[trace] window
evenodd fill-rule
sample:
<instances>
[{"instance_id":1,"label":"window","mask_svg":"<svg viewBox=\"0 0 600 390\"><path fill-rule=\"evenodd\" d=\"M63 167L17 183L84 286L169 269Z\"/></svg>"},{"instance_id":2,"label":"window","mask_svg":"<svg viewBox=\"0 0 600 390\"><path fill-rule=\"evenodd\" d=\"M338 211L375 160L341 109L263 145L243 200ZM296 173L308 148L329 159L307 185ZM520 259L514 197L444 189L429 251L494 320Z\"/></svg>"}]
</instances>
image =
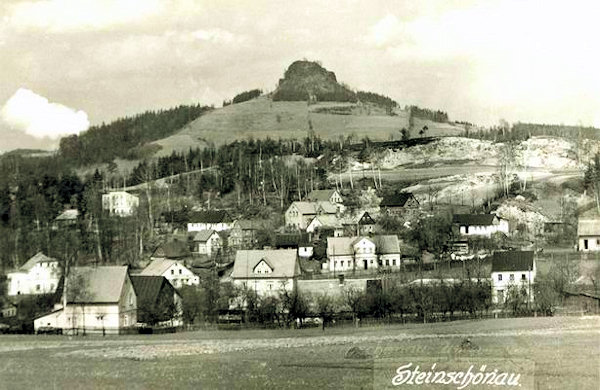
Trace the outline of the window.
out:
<instances>
[{"instance_id":1,"label":"window","mask_svg":"<svg viewBox=\"0 0 600 390\"><path fill-rule=\"evenodd\" d=\"M521 276L521 280L526 280L526 274L522 274Z\"/></svg>"},{"instance_id":2,"label":"window","mask_svg":"<svg viewBox=\"0 0 600 390\"><path fill-rule=\"evenodd\" d=\"M498 274L498 281L502 281L502 274Z\"/></svg>"},{"instance_id":3,"label":"window","mask_svg":"<svg viewBox=\"0 0 600 390\"><path fill-rule=\"evenodd\" d=\"M36 287L36 291L40 291L41 289L41 288L40 284L37 284Z\"/></svg>"},{"instance_id":4,"label":"window","mask_svg":"<svg viewBox=\"0 0 600 390\"><path fill-rule=\"evenodd\" d=\"M510 274L509 276L509 280L512 281L514 281L514 274Z\"/></svg>"},{"instance_id":5,"label":"window","mask_svg":"<svg viewBox=\"0 0 600 390\"><path fill-rule=\"evenodd\" d=\"M171 271L171 275L174 275L174 271L173 268Z\"/></svg>"},{"instance_id":6,"label":"window","mask_svg":"<svg viewBox=\"0 0 600 390\"><path fill-rule=\"evenodd\" d=\"M588 250L588 240L586 239L584 239L584 249L587 250Z\"/></svg>"},{"instance_id":7,"label":"window","mask_svg":"<svg viewBox=\"0 0 600 390\"><path fill-rule=\"evenodd\" d=\"M181 276L182 272L182 269L179 269L179 273Z\"/></svg>"}]
</instances>

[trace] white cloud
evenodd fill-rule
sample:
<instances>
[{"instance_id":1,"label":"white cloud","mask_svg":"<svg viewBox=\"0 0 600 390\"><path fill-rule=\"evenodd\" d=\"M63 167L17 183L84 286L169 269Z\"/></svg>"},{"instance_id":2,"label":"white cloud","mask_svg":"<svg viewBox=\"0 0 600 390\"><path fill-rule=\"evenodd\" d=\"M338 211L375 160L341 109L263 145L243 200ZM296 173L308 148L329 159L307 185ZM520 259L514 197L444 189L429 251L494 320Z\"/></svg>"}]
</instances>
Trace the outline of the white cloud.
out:
<instances>
[{"instance_id":1,"label":"white cloud","mask_svg":"<svg viewBox=\"0 0 600 390\"><path fill-rule=\"evenodd\" d=\"M239 43L243 41L244 37L235 34L229 31L223 29L215 28L213 29L197 30L192 33L192 36L197 39L203 41L208 41L214 43L228 44L235 43Z\"/></svg>"},{"instance_id":2,"label":"white cloud","mask_svg":"<svg viewBox=\"0 0 600 390\"><path fill-rule=\"evenodd\" d=\"M51 103L44 97L39 95L28 89L20 88L15 93L6 103L0 112L0 118L11 127L22 131L37 138L42 138L47 137L52 139L56 139L67 134L77 134L88 129L89 123L87 114L83 111L78 111L57 103Z\"/></svg>"},{"instance_id":3,"label":"white cloud","mask_svg":"<svg viewBox=\"0 0 600 390\"><path fill-rule=\"evenodd\" d=\"M373 43L377 46L380 47L398 39L402 32L402 27L400 22L396 16L392 14L388 14L380 20L374 25L370 29L369 33L367 37L367 41Z\"/></svg>"},{"instance_id":4,"label":"white cloud","mask_svg":"<svg viewBox=\"0 0 600 390\"><path fill-rule=\"evenodd\" d=\"M10 24L20 29L37 28L52 32L67 32L72 31L101 29L142 20L149 16L159 14L164 4L159 0L40 0L20 2L9 7L9 15L7 19Z\"/></svg>"}]
</instances>

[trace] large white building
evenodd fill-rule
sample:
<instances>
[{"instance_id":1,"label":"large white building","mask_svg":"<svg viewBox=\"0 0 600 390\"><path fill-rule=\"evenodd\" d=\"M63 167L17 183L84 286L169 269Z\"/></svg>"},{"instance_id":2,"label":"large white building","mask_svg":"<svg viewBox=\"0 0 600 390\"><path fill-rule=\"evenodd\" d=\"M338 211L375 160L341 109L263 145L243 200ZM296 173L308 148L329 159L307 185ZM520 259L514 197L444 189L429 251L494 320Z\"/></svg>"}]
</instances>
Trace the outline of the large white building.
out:
<instances>
[{"instance_id":1,"label":"large white building","mask_svg":"<svg viewBox=\"0 0 600 390\"><path fill-rule=\"evenodd\" d=\"M400 244L397 236L393 235L381 235L370 237L363 236L345 237L327 237L327 251L328 263L323 266L331 272L337 272L353 270L363 270L374 269L382 267L400 268L401 262Z\"/></svg>"},{"instance_id":2,"label":"large white building","mask_svg":"<svg viewBox=\"0 0 600 390\"><path fill-rule=\"evenodd\" d=\"M76 267L71 269L67 292L67 305L65 310L61 304L52 312L34 319L34 327L36 331L42 327L50 327L63 330L63 334L72 332L109 333L120 333L134 327L137 322L137 298L126 266L105 266L103 267Z\"/></svg>"},{"instance_id":3,"label":"large white building","mask_svg":"<svg viewBox=\"0 0 600 390\"><path fill-rule=\"evenodd\" d=\"M136 196L123 191L114 191L107 194L102 194L102 206L104 210L108 210L110 215L123 216L131 216L139 205L139 198Z\"/></svg>"},{"instance_id":4,"label":"large white building","mask_svg":"<svg viewBox=\"0 0 600 390\"><path fill-rule=\"evenodd\" d=\"M536 274L536 265L533 251L496 251L492 258L492 269L491 273L492 287L492 302L496 304L503 304L507 299L512 289L515 294L524 294L527 301L532 302L534 299L534 286Z\"/></svg>"},{"instance_id":5,"label":"large white building","mask_svg":"<svg viewBox=\"0 0 600 390\"><path fill-rule=\"evenodd\" d=\"M282 290L289 291L294 291L296 287L296 280L300 273L300 269L296 250L284 249L279 249L275 250L237 250L233 271L231 277L234 285L254 291L259 296L278 295Z\"/></svg>"},{"instance_id":6,"label":"large white building","mask_svg":"<svg viewBox=\"0 0 600 390\"><path fill-rule=\"evenodd\" d=\"M31 294L43 294L54 293L58 285L61 274L58 260L49 257L39 252L30 259L16 271L7 274L7 285L8 289L7 294L11 296Z\"/></svg>"}]
</instances>

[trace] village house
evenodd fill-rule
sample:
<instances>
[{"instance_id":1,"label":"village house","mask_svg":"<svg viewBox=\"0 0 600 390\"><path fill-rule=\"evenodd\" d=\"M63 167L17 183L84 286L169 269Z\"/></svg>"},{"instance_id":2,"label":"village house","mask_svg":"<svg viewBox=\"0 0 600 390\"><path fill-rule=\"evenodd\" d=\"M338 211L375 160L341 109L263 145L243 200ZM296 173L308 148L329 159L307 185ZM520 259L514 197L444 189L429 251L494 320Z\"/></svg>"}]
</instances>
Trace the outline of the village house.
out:
<instances>
[{"instance_id":1,"label":"village house","mask_svg":"<svg viewBox=\"0 0 600 390\"><path fill-rule=\"evenodd\" d=\"M5 297L0 297L0 319L8 319L16 317L18 308L16 304Z\"/></svg>"},{"instance_id":2,"label":"village house","mask_svg":"<svg viewBox=\"0 0 600 390\"><path fill-rule=\"evenodd\" d=\"M309 193L306 197L306 201L313 202L328 202L336 206L338 213L342 213L346 210L343 204L343 199L341 195L337 189L327 189L325 190L314 190Z\"/></svg>"},{"instance_id":3,"label":"village house","mask_svg":"<svg viewBox=\"0 0 600 390\"><path fill-rule=\"evenodd\" d=\"M492 302L496 304L501 304L505 302L509 293L509 289L513 288L518 289L518 293L524 292L527 301L532 302L534 298L533 290L536 274L536 264L533 251L497 251L493 254L492 261L491 279L492 287Z\"/></svg>"},{"instance_id":4,"label":"village house","mask_svg":"<svg viewBox=\"0 0 600 390\"><path fill-rule=\"evenodd\" d=\"M376 224L375 220L371 216L367 211L365 211L354 217L347 218L342 221L344 228L344 235L354 236L369 235L373 234L375 232Z\"/></svg>"},{"instance_id":5,"label":"village house","mask_svg":"<svg viewBox=\"0 0 600 390\"><path fill-rule=\"evenodd\" d=\"M77 225L77 221L79 216L79 211L76 209L67 209L60 214L55 218L53 226L52 225L53 230L56 230L69 227L74 227Z\"/></svg>"},{"instance_id":6,"label":"village house","mask_svg":"<svg viewBox=\"0 0 600 390\"><path fill-rule=\"evenodd\" d=\"M250 289L255 292L258 296L266 296L279 294L283 290L291 292L295 290L296 286L296 281L300 273L300 268L296 251L294 250L278 249L280 250L241 250L237 252L231 277L235 286Z\"/></svg>"},{"instance_id":7,"label":"village house","mask_svg":"<svg viewBox=\"0 0 600 390\"><path fill-rule=\"evenodd\" d=\"M380 203L380 209L389 215L401 216L419 209L420 205L418 201L412 193L406 192L396 192L396 193L384 195Z\"/></svg>"},{"instance_id":8,"label":"village house","mask_svg":"<svg viewBox=\"0 0 600 390\"><path fill-rule=\"evenodd\" d=\"M388 267L400 269L401 263L401 257L400 244L397 236L393 235L381 235L370 237L361 236L345 237L327 237L327 251L328 263L324 264L324 268L332 272L339 272L353 270L362 270L375 269L381 267Z\"/></svg>"},{"instance_id":9,"label":"village house","mask_svg":"<svg viewBox=\"0 0 600 390\"><path fill-rule=\"evenodd\" d=\"M132 275L130 276L137 299L137 322L141 325L152 325L162 324L172 326L179 326L183 324L182 319L183 310L181 295L164 276L146 275Z\"/></svg>"},{"instance_id":10,"label":"village house","mask_svg":"<svg viewBox=\"0 0 600 390\"><path fill-rule=\"evenodd\" d=\"M318 215L334 215L338 214L338 208L333 204L328 201L324 202L312 202L296 201L291 204L285 213L285 227L302 230L306 230L311 221Z\"/></svg>"},{"instance_id":11,"label":"village house","mask_svg":"<svg viewBox=\"0 0 600 390\"><path fill-rule=\"evenodd\" d=\"M211 256L215 255L221 250L223 246L221 238L217 232L213 230L202 230L194 234L192 239L194 248L193 253L195 254Z\"/></svg>"},{"instance_id":12,"label":"village house","mask_svg":"<svg viewBox=\"0 0 600 390\"><path fill-rule=\"evenodd\" d=\"M313 256L314 251L314 247L312 242L311 242L309 234L305 233L294 233L290 234L277 234L275 237L275 242L274 244L276 249L292 249L297 250L299 258L309 258Z\"/></svg>"},{"instance_id":13,"label":"village house","mask_svg":"<svg viewBox=\"0 0 600 390\"><path fill-rule=\"evenodd\" d=\"M34 328L36 332L43 327L50 327L62 330L63 334L72 332L97 333L122 333L135 328L137 321L137 298L128 272L128 268L124 266L105 266L101 267L75 267L71 269L67 291L67 305L64 309L61 304L52 312L34 319Z\"/></svg>"},{"instance_id":14,"label":"village house","mask_svg":"<svg viewBox=\"0 0 600 390\"><path fill-rule=\"evenodd\" d=\"M228 230L233 226L233 222L228 213L223 210L210 210L206 211L189 212L187 227L188 232L195 232L205 230L214 230L218 232Z\"/></svg>"},{"instance_id":15,"label":"village house","mask_svg":"<svg viewBox=\"0 0 600 390\"><path fill-rule=\"evenodd\" d=\"M194 285L199 285L199 277L196 275L181 262L177 260L165 259L155 259L144 269L140 273L140 275L145 275L164 276L176 289L187 285L191 286Z\"/></svg>"},{"instance_id":16,"label":"village house","mask_svg":"<svg viewBox=\"0 0 600 390\"><path fill-rule=\"evenodd\" d=\"M323 215L318 215L313 218L308 225L306 229L306 233L314 233L320 230L327 229L333 231L333 237L340 237L344 235L344 228L342 219L336 215L328 214Z\"/></svg>"},{"instance_id":17,"label":"village house","mask_svg":"<svg viewBox=\"0 0 600 390\"><path fill-rule=\"evenodd\" d=\"M134 211L139 207L139 198L136 196L124 191L113 191L102 195L102 206L103 210L107 210L111 216L117 216L124 217L133 215Z\"/></svg>"},{"instance_id":18,"label":"village house","mask_svg":"<svg viewBox=\"0 0 600 390\"><path fill-rule=\"evenodd\" d=\"M494 214L455 214L453 217L453 223L459 227L459 233L463 236L477 236L490 237L494 234L500 232L506 235L509 233L509 225L508 221L499 217Z\"/></svg>"},{"instance_id":19,"label":"village house","mask_svg":"<svg viewBox=\"0 0 600 390\"><path fill-rule=\"evenodd\" d=\"M596 251L600 251L600 217L592 216L587 216L585 217L580 217L578 222L577 241L577 246L579 251L587 252Z\"/></svg>"},{"instance_id":20,"label":"village house","mask_svg":"<svg viewBox=\"0 0 600 390\"><path fill-rule=\"evenodd\" d=\"M256 245L258 238L259 231L269 228L269 221L263 220L235 220L229 232L228 243L230 248L237 249L251 249Z\"/></svg>"},{"instance_id":21,"label":"village house","mask_svg":"<svg viewBox=\"0 0 600 390\"><path fill-rule=\"evenodd\" d=\"M28 294L46 294L55 292L60 279L61 273L58 260L49 257L40 252L31 258L16 271L7 273L7 295L12 296Z\"/></svg>"}]
</instances>

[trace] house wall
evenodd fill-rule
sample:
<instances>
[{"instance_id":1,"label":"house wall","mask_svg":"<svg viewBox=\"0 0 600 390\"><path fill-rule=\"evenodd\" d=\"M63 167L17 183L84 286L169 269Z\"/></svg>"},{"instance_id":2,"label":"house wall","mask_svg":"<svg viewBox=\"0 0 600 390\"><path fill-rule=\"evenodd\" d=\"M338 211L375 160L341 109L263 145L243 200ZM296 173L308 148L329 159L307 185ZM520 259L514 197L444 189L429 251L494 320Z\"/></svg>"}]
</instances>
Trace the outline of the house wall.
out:
<instances>
[{"instance_id":1,"label":"house wall","mask_svg":"<svg viewBox=\"0 0 600 390\"><path fill-rule=\"evenodd\" d=\"M139 205L139 198L134 195L126 193L111 193L102 195L102 201L103 209L108 210L111 215L126 216L132 215L135 210Z\"/></svg>"},{"instance_id":2,"label":"house wall","mask_svg":"<svg viewBox=\"0 0 600 390\"><path fill-rule=\"evenodd\" d=\"M43 262L35 264L28 272L18 272L8 273L7 278L7 294L10 296L25 294L45 294L55 292L60 278L60 270L58 262Z\"/></svg>"},{"instance_id":3,"label":"house wall","mask_svg":"<svg viewBox=\"0 0 600 390\"><path fill-rule=\"evenodd\" d=\"M382 254L379 259L382 267L399 268L401 267L400 257L401 259L400 253L395 253L397 254Z\"/></svg>"},{"instance_id":4,"label":"house wall","mask_svg":"<svg viewBox=\"0 0 600 390\"><path fill-rule=\"evenodd\" d=\"M58 311L36 319L34 321L34 329L37 331L40 327L44 327L48 326L63 329L63 333L67 333L74 328L81 330L85 327L86 332L102 332L102 328L107 333L118 333L121 327L119 307L119 304L92 305L68 304L66 314L62 309Z\"/></svg>"},{"instance_id":5,"label":"house wall","mask_svg":"<svg viewBox=\"0 0 600 390\"><path fill-rule=\"evenodd\" d=\"M354 268L354 255L329 255L329 271L333 272L337 272L351 270Z\"/></svg>"},{"instance_id":6,"label":"house wall","mask_svg":"<svg viewBox=\"0 0 600 390\"><path fill-rule=\"evenodd\" d=\"M304 247L299 245L298 252L299 257L308 258L312 257L313 256L314 248L311 246Z\"/></svg>"},{"instance_id":7,"label":"house wall","mask_svg":"<svg viewBox=\"0 0 600 390\"><path fill-rule=\"evenodd\" d=\"M583 252L596 251L600 251L600 236L579 236L578 239L578 250Z\"/></svg>"},{"instance_id":8,"label":"house wall","mask_svg":"<svg viewBox=\"0 0 600 390\"><path fill-rule=\"evenodd\" d=\"M162 274L175 288L179 288L185 285L199 285L199 277L192 272L186 267L179 263L175 263Z\"/></svg>"},{"instance_id":9,"label":"house wall","mask_svg":"<svg viewBox=\"0 0 600 390\"><path fill-rule=\"evenodd\" d=\"M496 304L502 304L506 299L508 290L511 286L520 287L518 288L525 287L528 291L529 301L532 302L534 298L533 289L536 274L535 265L533 271L520 271L493 272L491 277L492 287L492 302Z\"/></svg>"},{"instance_id":10,"label":"house wall","mask_svg":"<svg viewBox=\"0 0 600 390\"><path fill-rule=\"evenodd\" d=\"M214 253L218 252L218 250L222 247L220 237L215 233L205 242L197 242L196 249L197 253L202 254L206 254L210 256Z\"/></svg>"},{"instance_id":11,"label":"house wall","mask_svg":"<svg viewBox=\"0 0 600 390\"><path fill-rule=\"evenodd\" d=\"M233 281L234 285L238 287L252 289L259 296L265 297L266 296L274 296L284 291L293 292L296 286L296 282L294 278L276 278L263 277L259 278L234 278Z\"/></svg>"},{"instance_id":12,"label":"house wall","mask_svg":"<svg viewBox=\"0 0 600 390\"><path fill-rule=\"evenodd\" d=\"M121 296L119 302L119 328L125 328L133 326L137 323L137 297L132 283L128 275L123 285Z\"/></svg>"},{"instance_id":13,"label":"house wall","mask_svg":"<svg viewBox=\"0 0 600 390\"><path fill-rule=\"evenodd\" d=\"M470 236L484 236L489 237L493 234L499 232L506 234L508 234L509 230L509 226L508 221L504 220L500 220L497 225L483 225L479 226L475 225L466 227L468 226L461 225L459 229L461 235Z\"/></svg>"}]
</instances>

